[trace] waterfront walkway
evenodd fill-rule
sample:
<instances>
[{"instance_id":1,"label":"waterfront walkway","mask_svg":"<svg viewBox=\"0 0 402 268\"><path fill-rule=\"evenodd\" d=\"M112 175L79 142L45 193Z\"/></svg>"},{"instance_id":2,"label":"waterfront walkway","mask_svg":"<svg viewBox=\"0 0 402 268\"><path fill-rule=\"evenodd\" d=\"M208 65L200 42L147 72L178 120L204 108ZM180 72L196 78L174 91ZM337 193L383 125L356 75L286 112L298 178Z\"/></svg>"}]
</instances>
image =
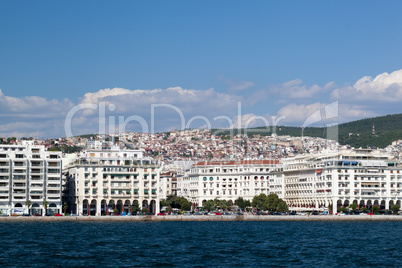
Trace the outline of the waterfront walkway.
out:
<instances>
[{"instance_id":1,"label":"waterfront walkway","mask_svg":"<svg viewBox=\"0 0 402 268\"><path fill-rule=\"evenodd\" d=\"M52 221L131 221L135 222L148 221L152 221L156 222L163 221L402 221L402 215L355 215L335 216L331 215L307 216L285 216L263 215L259 216L255 215L245 215L241 216L237 215L214 216L202 215L193 215L189 216L185 215L178 215L176 216L67 216L57 217L53 216L47 217L34 217L16 216L0 217L0 222L27 221L39 222Z\"/></svg>"}]
</instances>

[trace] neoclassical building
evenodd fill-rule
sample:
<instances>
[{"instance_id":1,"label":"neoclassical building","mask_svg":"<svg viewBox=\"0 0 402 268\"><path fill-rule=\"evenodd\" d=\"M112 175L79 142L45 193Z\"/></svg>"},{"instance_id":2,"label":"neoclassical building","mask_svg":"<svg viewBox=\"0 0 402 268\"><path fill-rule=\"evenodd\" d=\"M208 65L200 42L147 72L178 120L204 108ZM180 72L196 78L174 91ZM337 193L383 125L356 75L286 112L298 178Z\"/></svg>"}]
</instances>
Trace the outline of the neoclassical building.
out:
<instances>
[{"instance_id":1,"label":"neoclassical building","mask_svg":"<svg viewBox=\"0 0 402 268\"><path fill-rule=\"evenodd\" d=\"M127 213L131 212L131 206L137 204L141 208L148 208L152 214L159 212L159 197L158 192L159 186L160 166L151 159L144 158L141 150L122 150L118 147L113 147L107 150L95 149L81 152L78 158L66 168L64 173L65 181L64 199L69 203L69 212L81 215L111 215L116 208L121 213Z\"/></svg>"},{"instance_id":2,"label":"neoclassical building","mask_svg":"<svg viewBox=\"0 0 402 268\"><path fill-rule=\"evenodd\" d=\"M356 203L359 208L366 207L369 209L374 205L378 205L383 209L389 209L392 205L397 204L401 207L402 193L402 167L388 154L383 150L358 149L354 150L342 150L338 152L330 154L310 155L303 155L293 158L283 159L281 168L277 175L282 175L283 187L283 198L287 203L290 209L298 211L325 210L331 205L333 209L333 213L336 213L338 208L342 206L347 207L352 203Z\"/></svg>"},{"instance_id":3,"label":"neoclassical building","mask_svg":"<svg viewBox=\"0 0 402 268\"><path fill-rule=\"evenodd\" d=\"M241 161L207 161L194 164L188 172L179 180L177 189L178 195L185 197L193 203L194 207L201 207L208 200L218 198L233 202L240 197L251 201L254 196L263 193L267 195L272 192L276 192L282 190L276 186L281 181L276 179L276 175L271 176L271 172L278 166L280 160L245 160Z\"/></svg>"},{"instance_id":4,"label":"neoclassical building","mask_svg":"<svg viewBox=\"0 0 402 268\"><path fill-rule=\"evenodd\" d=\"M35 145L29 141L23 141L22 145L0 145L0 210L1 214L9 215L13 213L18 214L27 213L43 215L47 212L51 214L62 212L61 194L62 180L61 174L62 167L61 152L53 152L47 151L43 145Z\"/></svg>"}]
</instances>

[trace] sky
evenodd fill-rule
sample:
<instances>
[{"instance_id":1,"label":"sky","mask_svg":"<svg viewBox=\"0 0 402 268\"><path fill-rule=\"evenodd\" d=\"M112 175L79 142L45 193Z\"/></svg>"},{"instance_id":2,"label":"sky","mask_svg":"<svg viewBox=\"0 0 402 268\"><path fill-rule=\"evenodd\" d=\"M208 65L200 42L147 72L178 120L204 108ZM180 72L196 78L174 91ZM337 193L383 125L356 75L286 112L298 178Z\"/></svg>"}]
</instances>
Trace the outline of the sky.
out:
<instances>
[{"instance_id":1,"label":"sky","mask_svg":"<svg viewBox=\"0 0 402 268\"><path fill-rule=\"evenodd\" d=\"M0 137L22 137L55 138L81 134L132 131L159 132L185 128L212 127L228 128L282 125L301 126L319 126L390 114L401 113L402 93L402 27L402 1L141 1L22 1L0 0Z\"/></svg>"}]
</instances>

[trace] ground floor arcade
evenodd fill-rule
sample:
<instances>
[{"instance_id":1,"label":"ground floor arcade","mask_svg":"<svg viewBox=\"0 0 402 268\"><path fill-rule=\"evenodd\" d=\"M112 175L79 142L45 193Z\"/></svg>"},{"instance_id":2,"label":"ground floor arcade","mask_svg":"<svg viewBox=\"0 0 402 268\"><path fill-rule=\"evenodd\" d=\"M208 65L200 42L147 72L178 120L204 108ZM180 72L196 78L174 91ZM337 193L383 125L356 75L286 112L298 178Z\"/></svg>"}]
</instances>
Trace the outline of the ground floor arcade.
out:
<instances>
[{"instance_id":1,"label":"ground floor arcade","mask_svg":"<svg viewBox=\"0 0 402 268\"><path fill-rule=\"evenodd\" d=\"M105 199L100 200L94 199L84 199L80 205L74 207L77 211L72 211L72 213L80 215L105 216L114 214L115 211L119 214L127 215L132 213L132 208L137 206L140 210L146 208L151 213L155 215L159 212L160 207L159 200L153 199L149 200L145 199L144 200L132 199L131 200L117 199L118 200L112 199L109 200Z\"/></svg>"}]
</instances>

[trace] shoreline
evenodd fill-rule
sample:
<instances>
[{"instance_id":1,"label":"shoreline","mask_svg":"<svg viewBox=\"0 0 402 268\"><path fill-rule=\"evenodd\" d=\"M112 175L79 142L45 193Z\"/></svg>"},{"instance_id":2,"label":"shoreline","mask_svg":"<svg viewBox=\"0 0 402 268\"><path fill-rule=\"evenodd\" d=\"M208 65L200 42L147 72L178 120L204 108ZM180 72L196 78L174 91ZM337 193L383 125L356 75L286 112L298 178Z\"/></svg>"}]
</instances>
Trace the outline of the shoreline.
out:
<instances>
[{"instance_id":1,"label":"shoreline","mask_svg":"<svg viewBox=\"0 0 402 268\"><path fill-rule=\"evenodd\" d=\"M177 216L60 216L62 217L48 216L37 217L31 216L28 217L24 216L14 216L0 217L0 222L51 222L74 221L90 222L92 221L101 222L105 221L124 222L143 222L147 221L149 222L190 221L188 222L195 221L402 221L402 216L398 215L352 215L340 216L330 215L298 216L255 215L245 215L241 216L237 215L229 216L219 216L197 215L187 216L179 215Z\"/></svg>"}]
</instances>

